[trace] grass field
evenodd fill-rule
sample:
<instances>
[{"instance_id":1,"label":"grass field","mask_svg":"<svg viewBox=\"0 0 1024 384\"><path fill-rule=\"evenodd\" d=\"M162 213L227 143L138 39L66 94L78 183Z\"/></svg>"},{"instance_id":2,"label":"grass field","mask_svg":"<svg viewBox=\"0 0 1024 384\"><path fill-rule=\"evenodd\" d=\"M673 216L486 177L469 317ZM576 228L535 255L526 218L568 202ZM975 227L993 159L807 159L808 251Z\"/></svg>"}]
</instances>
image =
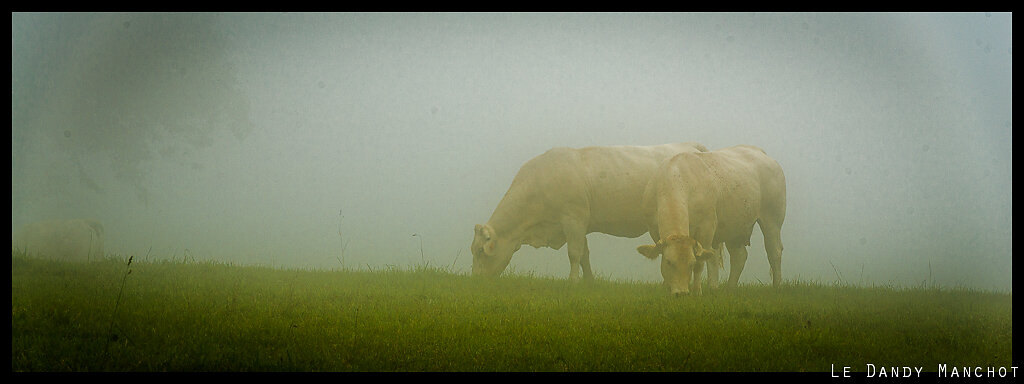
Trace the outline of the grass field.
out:
<instances>
[{"instance_id":1,"label":"grass field","mask_svg":"<svg viewBox=\"0 0 1024 384\"><path fill-rule=\"evenodd\" d=\"M143 262L114 258L88 264L71 264L12 255L12 371L740 371L744 372L793 371L829 372L833 364L863 372L868 362L877 366L919 366L934 373L939 365L995 367L1012 366L1012 294L965 290L888 287L852 287L793 282L777 289L753 284L696 297L672 297L657 283L596 280L582 283L520 275L485 280L430 267L360 271L293 270L203 262Z\"/></svg>"}]
</instances>

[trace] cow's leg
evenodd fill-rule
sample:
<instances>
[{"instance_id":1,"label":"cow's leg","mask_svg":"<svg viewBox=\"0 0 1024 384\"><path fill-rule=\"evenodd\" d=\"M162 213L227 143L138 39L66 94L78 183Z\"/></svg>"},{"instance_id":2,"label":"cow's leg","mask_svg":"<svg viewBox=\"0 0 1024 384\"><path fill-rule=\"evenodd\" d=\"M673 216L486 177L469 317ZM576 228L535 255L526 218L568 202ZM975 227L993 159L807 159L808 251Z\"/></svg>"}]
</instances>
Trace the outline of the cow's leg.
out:
<instances>
[{"instance_id":1,"label":"cow's leg","mask_svg":"<svg viewBox=\"0 0 1024 384\"><path fill-rule=\"evenodd\" d=\"M577 220L563 220L563 230L566 237L567 247L567 251L570 263L570 280L577 281L581 278L579 272L582 267L583 273L583 277L589 279L593 278L589 260L589 249L587 243L585 226Z\"/></svg>"},{"instance_id":2,"label":"cow's leg","mask_svg":"<svg viewBox=\"0 0 1024 384\"><path fill-rule=\"evenodd\" d=\"M583 242L583 252L580 259L583 275L583 277L588 280L593 280L594 276L591 267L589 256L589 248L587 240L584 235Z\"/></svg>"},{"instance_id":3,"label":"cow's leg","mask_svg":"<svg viewBox=\"0 0 1024 384\"><path fill-rule=\"evenodd\" d=\"M780 226L774 225L767 225L762 221L758 221L764 236L764 244L771 271L773 286L778 286L782 283L781 261L783 247L781 239Z\"/></svg>"},{"instance_id":4,"label":"cow's leg","mask_svg":"<svg viewBox=\"0 0 1024 384\"><path fill-rule=\"evenodd\" d=\"M692 295L700 295L702 292L702 284L701 280L702 274L704 268L705 262L698 262L694 264L692 271L692 275L690 291Z\"/></svg>"},{"instance_id":5,"label":"cow's leg","mask_svg":"<svg viewBox=\"0 0 1024 384\"><path fill-rule=\"evenodd\" d=\"M589 259L589 250L585 235L581 235L579 239L575 240L568 240L568 255L570 263L570 280L576 281L580 279L580 271L582 268L583 277L589 280L594 278L592 272Z\"/></svg>"},{"instance_id":6,"label":"cow's leg","mask_svg":"<svg viewBox=\"0 0 1024 384\"><path fill-rule=\"evenodd\" d=\"M709 288L714 289L718 288L719 278L719 273L722 268L723 262L723 249L724 243L719 243L714 248L715 257L707 261L707 267L709 284Z\"/></svg>"},{"instance_id":7,"label":"cow's leg","mask_svg":"<svg viewBox=\"0 0 1024 384\"><path fill-rule=\"evenodd\" d=\"M728 286L734 287L738 284L738 280L746 262L747 256L746 244L739 242L726 243L730 256L730 275L728 283Z\"/></svg>"}]
</instances>

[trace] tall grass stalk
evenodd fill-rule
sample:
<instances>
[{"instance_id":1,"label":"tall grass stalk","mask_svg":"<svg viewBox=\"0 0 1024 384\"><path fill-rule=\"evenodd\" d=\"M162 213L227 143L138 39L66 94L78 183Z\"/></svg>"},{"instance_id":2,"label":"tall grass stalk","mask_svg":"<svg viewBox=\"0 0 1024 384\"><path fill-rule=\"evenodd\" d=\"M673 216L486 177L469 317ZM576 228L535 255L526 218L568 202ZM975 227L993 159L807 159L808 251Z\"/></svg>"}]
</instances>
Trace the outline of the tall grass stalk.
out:
<instances>
[{"instance_id":1,"label":"tall grass stalk","mask_svg":"<svg viewBox=\"0 0 1024 384\"><path fill-rule=\"evenodd\" d=\"M457 253L453 261L453 262L449 268L450 271L454 272L454 269L457 261L461 253L461 247L457 252Z\"/></svg>"},{"instance_id":2,"label":"tall grass stalk","mask_svg":"<svg viewBox=\"0 0 1024 384\"><path fill-rule=\"evenodd\" d=\"M423 247L422 236L416 233L412 234L413 237L418 237L420 242L420 246L421 262L422 265L426 265L425 260L423 249Z\"/></svg>"},{"instance_id":3,"label":"tall grass stalk","mask_svg":"<svg viewBox=\"0 0 1024 384\"><path fill-rule=\"evenodd\" d=\"M342 210L339 210L339 216L338 233L339 239L341 243L340 257L338 257L339 262L343 269L345 266L345 252L349 243L349 240L346 240L342 232L342 218L343 220Z\"/></svg>"},{"instance_id":4,"label":"tall grass stalk","mask_svg":"<svg viewBox=\"0 0 1024 384\"><path fill-rule=\"evenodd\" d=\"M110 323L108 329L108 333L112 340L117 340L117 335L113 331L115 321L121 299L124 289L127 277L131 274L131 265L134 257L132 254L129 258L126 266L124 275L122 277L121 283L113 312L112 313ZM147 250L147 257L149 253Z\"/></svg>"},{"instance_id":5,"label":"tall grass stalk","mask_svg":"<svg viewBox=\"0 0 1024 384\"><path fill-rule=\"evenodd\" d=\"M835 273L836 273L838 282L841 286L842 284L842 279L840 274L838 271L837 267L829 259L829 263L833 268Z\"/></svg>"}]
</instances>

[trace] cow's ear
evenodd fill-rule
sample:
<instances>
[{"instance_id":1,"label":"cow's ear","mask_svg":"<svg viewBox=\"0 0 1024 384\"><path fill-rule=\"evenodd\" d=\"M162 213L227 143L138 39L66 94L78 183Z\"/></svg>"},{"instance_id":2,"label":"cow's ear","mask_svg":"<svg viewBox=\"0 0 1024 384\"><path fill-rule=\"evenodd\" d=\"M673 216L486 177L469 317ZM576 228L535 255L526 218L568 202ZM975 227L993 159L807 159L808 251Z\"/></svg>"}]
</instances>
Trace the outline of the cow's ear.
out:
<instances>
[{"instance_id":1,"label":"cow's ear","mask_svg":"<svg viewBox=\"0 0 1024 384\"><path fill-rule=\"evenodd\" d=\"M642 245L637 247L637 251L644 256L650 259L657 259L661 252L662 248L659 243L655 245Z\"/></svg>"},{"instance_id":2,"label":"cow's ear","mask_svg":"<svg viewBox=\"0 0 1024 384\"><path fill-rule=\"evenodd\" d=\"M476 236L477 236L483 241L482 246L484 253L489 256L493 256L496 245L496 237L493 230L490 226L477 224L475 227Z\"/></svg>"},{"instance_id":3,"label":"cow's ear","mask_svg":"<svg viewBox=\"0 0 1024 384\"><path fill-rule=\"evenodd\" d=\"M694 253L696 257L696 261L701 262L705 261L710 260L715 256L715 251L703 248L700 242L695 241L694 249Z\"/></svg>"},{"instance_id":4,"label":"cow's ear","mask_svg":"<svg viewBox=\"0 0 1024 384\"><path fill-rule=\"evenodd\" d=\"M483 252L489 256L494 256L494 252L496 245L496 239L492 238L491 239L486 241L483 245Z\"/></svg>"},{"instance_id":5,"label":"cow's ear","mask_svg":"<svg viewBox=\"0 0 1024 384\"><path fill-rule=\"evenodd\" d=\"M476 224L475 229L476 235L480 236L484 241L491 241L494 236L494 230L488 225L484 225Z\"/></svg>"}]
</instances>

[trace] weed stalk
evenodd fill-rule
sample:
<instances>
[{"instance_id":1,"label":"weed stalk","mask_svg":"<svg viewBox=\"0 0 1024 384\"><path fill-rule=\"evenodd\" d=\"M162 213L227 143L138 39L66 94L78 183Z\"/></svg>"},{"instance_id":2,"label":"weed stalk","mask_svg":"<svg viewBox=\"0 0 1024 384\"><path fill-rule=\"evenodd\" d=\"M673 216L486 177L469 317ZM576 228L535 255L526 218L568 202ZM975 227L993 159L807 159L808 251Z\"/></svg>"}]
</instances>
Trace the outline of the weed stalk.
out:
<instances>
[{"instance_id":1,"label":"weed stalk","mask_svg":"<svg viewBox=\"0 0 1024 384\"><path fill-rule=\"evenodd\" d=\"M450 268L449 267L449 272L454 273L454 268L459 256L460 256L461 252L461 247L457 252L457 253Z\"/></svg>"},{"instance_id":2,"label":"weed stalk","mask_svg":"<svg viewBox=\"0 0 1024 384\"><path fill-rule=\"evenodd\" d=\"M833 267L835 273L836 273L839 284L842 285L842 278L835 265L829 260L830 265Z\"/></svg>"},{"instance_id":3,"label":"weed stalk","mask_svg":"<svg viewBox=\"0 0 1024 384\"><path fill-rule=\"evenodd\" d=\"M426 265L423 251L423 247L422 236L416 233L412 234L413 237L418 237L420 242L421 264L422 265Z\"/></svg>"},{"instance_id":4,"label":"weed stalk","mask_svg":"<svg viewBox=\"0 0 1024 384\"><path fill-rule=\"evenodd\" d=\"M342 224L343 214L342 216L343 211L339 209L339 218L338 231L339 239L341 243L340 257L337 258L343 269L345 266L345 251L347 247L348 243L344 237L342 231Z\"/></svg>"},{"instance_id":5,"label":"weed stalk","mask_svg":"<svg viewBox=\"0 0 1024 384\"><path fill-rule=\"evenodd\" d=\"M110 323L108 328L108 332L111 336L112 340L116 340L117 338L116 334L113 333L113 328L120 302L128 275L130 275L131 271L130 266L135 256L131 255L128 260L126 267L126 271L122 277L122 280L118 294L115 304L115 307L112 314ZM149 253L147 250L147 257ZM151 246L150 249L151 252Z\"/></svg>"}]
</instances>

